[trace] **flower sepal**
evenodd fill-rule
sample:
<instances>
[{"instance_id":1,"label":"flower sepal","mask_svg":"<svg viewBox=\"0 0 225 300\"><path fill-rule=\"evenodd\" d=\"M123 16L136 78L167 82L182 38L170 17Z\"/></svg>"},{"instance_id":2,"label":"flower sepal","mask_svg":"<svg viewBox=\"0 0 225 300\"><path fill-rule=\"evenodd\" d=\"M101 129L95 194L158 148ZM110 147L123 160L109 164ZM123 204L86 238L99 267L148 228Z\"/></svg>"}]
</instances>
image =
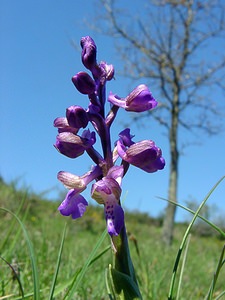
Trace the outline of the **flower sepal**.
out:
<instances>
[{"instance_id":1,"label":"flower sepal","mask_svg":"<svg viewBox=\"0 0 225 300\"><path fill-rule=\"evenodd\" d=\"M117 151L118 155L122 158L122 160L139 168L146 172L151 173L161 170L165 167L165 161L162 156L162 152L160 148L156 146L152 140L143 140L136 143L132 141L132 137L129 129L125 129L119 134L120 138L117 142Z\"/></svg>"},{"instance_id":2,"label":"flower sepal","mask_svg":"<svg viewBox=\"0 0 225 300\"><path fill-rule=\"evenodd\" d=\"M125 109L127 111L138 112L142 112L150 110L156 107L158 103L152 95L147 86L143 84L142 84L138 86L125 98L121 98L118 96L112 93L109 94L108 100L110 103Z\"/></svg>"},{"instance_id":3,"label":"flower sepal","mask_svg":"<svg viewBox=\"0 0 225 300\"><path fill-rule=\"evenodd\" d=\"M84 130L81 136L74 134L71 132L63 132L58 134L56 138L56 142L54 145L57 150L62 154L68 157L72 158L76 158L80 156L89 148L96 142L95 132L91 132L88 130Z\"/></svg>"}]
</instances>

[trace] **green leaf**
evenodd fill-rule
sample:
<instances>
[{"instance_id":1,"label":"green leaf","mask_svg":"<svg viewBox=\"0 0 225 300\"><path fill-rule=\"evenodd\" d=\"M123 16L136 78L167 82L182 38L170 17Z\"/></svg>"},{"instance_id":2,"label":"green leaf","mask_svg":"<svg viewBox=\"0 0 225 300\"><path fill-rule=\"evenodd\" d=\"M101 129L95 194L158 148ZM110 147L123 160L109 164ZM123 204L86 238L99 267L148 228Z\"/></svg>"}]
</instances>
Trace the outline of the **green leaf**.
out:
<instances>
[{"instance_id":1,"label":"green leaf","mask_svg":"<svg viewBox=\"0 0 225 300\"><path fill-rule=\"evenodd\" d=\"M49 296L49 300L52 300L53 298L54 293L56 285L57 278L59 270L61 259L64 243L65 240L66 230L67 223L65 223L65 225L63 233L60 247L58 255L57 264L56 262L56 267L53 279L51 288Z\"/></svg>"},{"instance_id":2,"label":"green leaf","mask_svg":"<svg viewBox=\"0 0 225 300\"><path fill-rule=\"evenodd\" d=\"M142 296L140 294L139 289L137 285L132 279L131 277L112 268L109 269L109 270L111 274L112 281L111 283L113 290L116 295L116 299L127 300L143 299L142 298Z\"/></svg>"},{"instance_id":3,"label":"green leaf","mask_svg":"<svg viewBox=\"0 0 225 300\"><path fill-rule=\"evenodd\" d=\"M177 273L178 267L185 244L189 235L194 224L194 223L199 216L199 214L202 208L205 204L213 192L217 187L225 178L225 176L223 176L214 186L209 192L202 202L199 206L192 219L186 230L186 231L184 235L178 251L174 265L173 272L171 280L169 293L168 300L170 300L174 299L174 295L175 291L174 292L175 281Z\"/></svg>"},{"instance_id":4,"label":"green leaf","mask_svg":"<svg viewBox=\"0 0 225 300\"><path fill-rule=\"evenodd\" d=\"M220 273L221 269L225 263L225 258L224 260L225 254L225 247L224 245L218 262L218 264L216 270L214 274L212 282L209 290L207 295L205 299L208 300L213 299L213 294L215 289L216 283ZM217 299L219 299L218 297Z\"/></svg>"},{"instance_id":5,"label":"green leaf","mask_svg":"<svg viewBox=\"0 0 225 300\"><path fill-rule=\"evenodd\" d=\"M140 293L136 277L134 268L130 254L128 241L126 231L125 224L118 236L112 236L112 243L114 250L114 264L112 269L111 267L109 272L111 281L111 285L112 293L117 296L114 296L115 299L126 299L124 300L142 299L141 293Z\"/></svg>"}]
</instances>

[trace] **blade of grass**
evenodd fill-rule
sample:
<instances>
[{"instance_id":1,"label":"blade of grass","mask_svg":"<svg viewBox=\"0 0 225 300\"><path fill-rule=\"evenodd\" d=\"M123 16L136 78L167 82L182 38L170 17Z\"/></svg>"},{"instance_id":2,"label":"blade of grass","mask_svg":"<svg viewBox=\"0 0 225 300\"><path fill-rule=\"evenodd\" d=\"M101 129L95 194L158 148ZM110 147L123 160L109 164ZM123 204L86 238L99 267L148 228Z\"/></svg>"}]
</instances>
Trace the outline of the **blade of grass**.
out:
<instances>
[{"instance_id":1,"label":"blade of grass","mask_svg":"<svg viewBox=\"0 0 225 300\"><path fill-rule=\"evenodd\" d=\"M178 283L177 294L176 299L179 300L180 298L179 299L180 294L181 286L184 270L185 264L187 259L187 255L190 242L191 235L189 235L187 241L186 246L184 251L183 260L182 262L180 274Z\"/></svg>"},{"instance_id":2,"label":"blade of grass","mask_svg":"<svg viewBox=\"0 0 225 300\"><path fill-rule=\"evenodd\" d=\"M74 294L76 290L79 286L89 266L93 260L95 256L97 251L100 247L104 240L107 234L107 229L105 229L89 256L82 268L80 272L76 277L75 279L64 298L65 299L69 300L74 299Z\"/></svg>"},{"instance_id":3,"label":"blade of grass","mask_svg":"<svg viewBox=\"0 0 225 300\"><path fill-rule=\"evenodd\" d=\"M188 236L192 228L194 223L198 216L200 211L213 192L222 181L223 179L224 181L225 176L223 176L214 186L209 192L202 202L199 206L192 219L192 220L188 226L184 235L178 251L174 265L173 272L170 285L168 300L172 300L173 298L174 292L174 288L177 271L181 256L182 252Z\"/></svg>"},{"instance_id":4,"label":"blade of grass","mask_svg":"<svg viewBox=\"0 0 225 300\"><path fill-rule=\"evenodd\" d=\"M89 265L90 266L102 256L110 249L111 249L111 245L107 246L105 249L101 250L103 251L101 252L96 256L92 259Z\"/></svg>"},{"instance_id":5,"label":"blade of grass","mask_svg":"<svg viewBox=\"0 0 225 300\"><path fill-rule=\"evenodd\" d=\"M221 253L217 266L216 271L215 271L211 285L206 297L205 300L209 300L212 299L214 290L215 290L215 286L218 278L219 276L220 271L222 267L225 262L224 258L225 252L225 246L224 246Z\"/></svg>"},{"instance_id":6,"label":"blade of grass","mask_svg":"<svg viewBox=\"0 0 225 300\"><path fill-rule=\"evenodd\" d=\"M13 294L9 294L11 295L8 295L0 297L0 300L2 300L5 299L3 300L9 299L15 295Z\"/></svg>"},{"instance_id":7,"label":"blade of grass","mask_svg":"<svg viewBox=\"0 0 225 300\"><path fill-rule=\"evenodd\" d=\"M59 250L58 257L56 265L56 267L52 283L50 291L49 298L47 299L52 300L53 298L54 292L56 284L58 274L61 260L62 253L65 239L67 223L65 223L65 224L62 237L61 242L60 248Z\"/></svg>"},{"instance_id":8,"label":"blade of grass","mask_svg":"<svg viewBox=\"0 0 225 300\"><path fill-rule=\"evenodd\" d=\"M66 289L67 291L65 295L64 295L63 299L66 299L67 295L69 294L70 288L74 283L76 280L82 269L81 267L79 268L78 268L73 276L73 277L68 280L68 279L64 282L59 284L55 289L54 296L56 296L63 292L65 292Z\"/></svg>"},{"instance_id":9,"label":"blade of grass","mask_svg":"<svg viewBox=\"0 0 225 300\"><path fill-rule=\"evenodd\" d=\"M221 298L225 295L225 291L224 291L214 299L216 300L223 299Z\"/></svg>"},{"instance_id":10,"label":"blade of grass","mask_svg":"<svg viewBox=\"0 0 225 300\"><path fill-rule=\"evenodd\" d=\"M55 297L69 287L67 286L72 286L75 282L82 269L82 267L76 270L76 272L71 279L66 281L67 282L62 283L56 287L55 288L54 293L54 297ZM103 255L110 249L111 249L111 246L108 246L104 249L96 256L91 260L88 266L89 267ZM64 298L65 299L69 292L70 291L68 291Z\"/></svg>"},{"instance_id":11,"label":"blade of grass","mask_svg":"<svg viewBox=\"0 0 225 300\"><path fill-rule=\"evenodd\" d=\"M12 242L8 245L7 246L6 251L8 256L9 255L10 255L14 248L20 238L21 234L21 228L20 228L16 229L16 231L14 235L13 233L13 238ZM27 205L26 209L21 220L22 223L24 223L27 217L30 207L30 205ZM14 217L15 220L14 227L17 221ZM14 214L18 216L18 214L16 213ZM8 233L8 234L12 234L10 233L12 232ZM13 228L12 229L13 231Z\"/></svg>"},{"instance_id":12,"label":"blade of grass","mask_svg":"<svg viewBox=\"0 0 225 300\"><path fill-rule=\"evenodd\" d=\"M0 210L2 210L12 215L18 222L23 232L27 245L30 257L31 264L32 268L33 279L34 291L34 300L38 300L40 299L39 280L37 267L36 260L32 244L27 231L23 223L16 214L5 208L0 207Z\"/></svg>"},{"instance_id":13,"label":"blade of grass","mask_svg":"<svg viewBox=\"0 0 225 300\"><path fill-rule=\"evenodd\" d=\"M220 228L216 225L199 214L197 217L199 218L209 225L213 228L225 238L225 232ZM190 209L191 208L186 207L183 205L178 203L161 197L156 197L158 198L165 201L169 202L183 209L184 209L194 215L195 213L196 212Z\"/></svg>"}]
</instances>

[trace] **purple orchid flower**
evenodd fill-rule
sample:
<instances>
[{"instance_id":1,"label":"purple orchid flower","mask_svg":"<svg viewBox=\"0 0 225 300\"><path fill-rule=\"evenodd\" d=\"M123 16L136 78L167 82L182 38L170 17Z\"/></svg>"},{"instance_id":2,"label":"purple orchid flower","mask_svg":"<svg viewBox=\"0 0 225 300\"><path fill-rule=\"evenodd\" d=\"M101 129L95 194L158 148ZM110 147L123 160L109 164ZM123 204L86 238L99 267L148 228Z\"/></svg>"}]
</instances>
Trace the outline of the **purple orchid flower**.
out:
<instances>
[{"instance_id":1,"label":"purple orchid flower","mask_svg":"<svg viewBox=\"0 0 225 300\"><path fill-rule=\"evenodd\" d=\"M92 185L92 190L91 192L92 198L96 200L100 204L104 204L104 210L109 235L118 235L124 225L124 211L120 205L120 201L121 189L120 185L123 174L123 168L121 165L120 167L114 166L109 171L106 177L103 178Z\"/></svg>"},{"instance_id":2,"label":"purple orchid flower","mask_svg":"<svg viewBox=\"0 0 225 300\"><path fill-rule=\"evenodd\" d=\"M62 154L68 157L73 158L79 157L81 155L96 142L95 132L90 132L89 130L85 130L84 132L83 130L82 136L77 135L72 133L73 132L63 132L58 134L56 138L55 148Z\"/></svg>"},{"instance_id":3,"label":"purple orchid flower","mask_svg":"<svg viewBox=\"0 0 225 300\"><path fill-rule=\"evenodd\" d=\"M117 143L117 151L119 156L125 161L149 173L152 173L157 171L163 169L165 165L165 161L163 157L162 158L162 153L161 149L157 147L153 141L149 140L145 140L135 143L132 141L132 137L130 134L130 130L126 129L120 133L120 138Z\"/></svg>"},{"instance_id":4,"label":"purple orchid flower","mask_svg":"<svg viewBox=\"0 0 225 300\"><path fill-rule=\"evenodd\" d=\"M143 112L154 108L157 106L157 102L151 93L146 85L141 84L137 87L125 98L121 98L116 95L112 93L110 93L108 100L111 103L115 105L125 109L127 111L139 112Z\"/></svg>"},{"instance_id":5,"label":"purple orchid flower","mask_svg":"<svg viewBox=\"0 0 225 300\"><path fill-rule=\"evenodd\" d=\"M87 36L81 39L82 52L81 56L83 64L91 73L81 72L72 77L72 81L77 90L82 94L87 94L89 102L87 110L75 104L67 108L65 117L55 118L54 125L58 130L58 134L56 138L55 148L62 154L72 158L76 158L86 152L91 159L95 164L90 171L81 176L75 175L64 171L60 171L57 177L69 190L64 200L58 209L63 216L71 216L75 219L81 217L84 213L88 204L86 200L81 194L92 181L96 182L92 184L91 195L99 204L103 204L105 216L108 232L111 237L119 235L124 225L124 212L121 206L120 200L122 179L125 175L130 164L140 168L149 173L163 169L165 165L161 150L150 140L146 140L136 143L132 140L133 136L130 133L130 129L123 130L120 134L114 150L111 149L111 140L110 129L119 108L123 108L127 111L141 112L155 108L157 103L146 85L140 85L133 90L127 97L121 98L110 92L108 100L112 105L108 114L105 113L106 91L106 83L114 78L114 66L103 61L98 64L96 58L97 52L97 48L95 43L91 37ZM96 148L96 132L101 140L101 153ZM115 165L118 157L122 158L122 166ZM80 128L87 128L82 133L78 135ZM96 130L91 132L88 127L90 125Z\"/></svg>"},{"instance_id":6,"label":"purple orchid flower","mask_svg":"<svg viewBox=\"0 0 225 300\"><path fill-rule=\"evenodd\" d=\"M71 173L62 171L58 172L57 178L63 183L66 188L70 189L66 196L64 200L58 208L58 209L62 215L67 216L71 215L73 219L74 219L78 218L82 216L86 209L86 206L88 206L88 202L85 199L80 193L84 191L89 183L99 176L101 175L101 169L97 166L93 166L90 171L81 176L79 176L72 174Z\"/></svg>"}]
</instances>

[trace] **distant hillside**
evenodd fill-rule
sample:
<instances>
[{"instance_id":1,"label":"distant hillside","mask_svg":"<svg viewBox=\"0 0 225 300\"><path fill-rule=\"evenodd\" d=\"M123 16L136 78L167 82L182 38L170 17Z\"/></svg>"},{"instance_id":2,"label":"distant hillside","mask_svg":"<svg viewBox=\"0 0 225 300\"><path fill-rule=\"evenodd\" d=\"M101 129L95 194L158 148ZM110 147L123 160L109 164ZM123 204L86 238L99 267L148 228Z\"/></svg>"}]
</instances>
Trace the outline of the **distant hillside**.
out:
<instances>
[{"instance_id":1,"label":"distant hillside","mask_svg":"<svg viewBox=\"0 0 225 300\"><path fill-rule=\"evenodd\" d=\"M22 215L26 212L30 216L34 219L35 218L46 220L50 216L54 215L61 220L65 220L65 218L61 216L57 209L60 203L55 201L50 201L46 199L41 195L30 192L28 188L18 188L18 180L13 181L7 184L1 176L0 178L0 206L8 209L15 213ZM94 205L89 205L85 213L84 217L79 220L76 220L76 224L83 227L87 229L93 229L97 223L97 227L100 223L103 229L104 227L104 222L103 207L100 205L92 206ZM143 213L138 211L129 211L125 210L126 222L130 225L130 229L131 228L135 227L135 224L143 224L151 226L161 227L163 215L157 218L150 217L147 213ZM209 236L217 234L213 229L203 222L198 222L198 224L194 227L193 232L199 235L205 236ZM176 224L176 226L183 227L187 227L187 222Z\"/></svg>"}]
</instances>

